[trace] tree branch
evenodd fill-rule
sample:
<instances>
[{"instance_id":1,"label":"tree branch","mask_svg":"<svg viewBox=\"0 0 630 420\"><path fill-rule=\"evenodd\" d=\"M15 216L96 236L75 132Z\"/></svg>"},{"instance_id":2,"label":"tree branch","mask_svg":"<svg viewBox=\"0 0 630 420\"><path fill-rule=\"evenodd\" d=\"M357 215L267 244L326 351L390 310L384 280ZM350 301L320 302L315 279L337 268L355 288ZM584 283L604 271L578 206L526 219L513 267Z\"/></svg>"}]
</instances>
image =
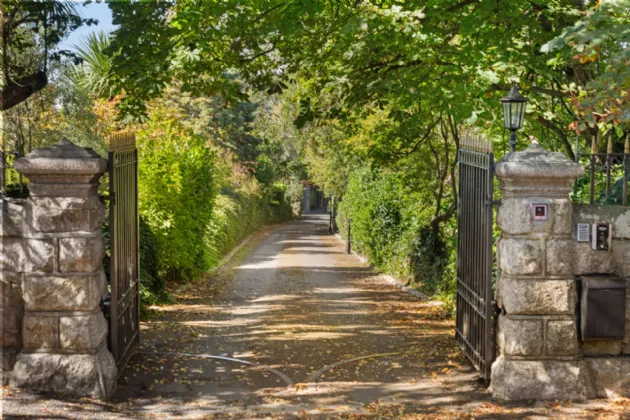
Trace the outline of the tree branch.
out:
<instances>
[{"instance_id":1,"label":"tree branch","mask_svg":"<svg viewBox=\"0 0 630 420\"><path fill-rule=\"evenodd\" d=\"M15 106L24 101L37 92L47 86L48 82L46 73L42 71L40 71L15 81L11 81L1 90L0 103L0 111L5 111Z\"/></svg>"},{"instance_id":2,"label":"tree branch","mask_svg":"<svg viewBox=\"0 0 630 420\"><path fill-rule=\"evenodd\" d=\"M266 50L264 50L258 53L253 56L247 58L243 58L239 60L240 62L244 63L253 61L260 57L268 54L272 52L277 48L274 44L272 47Z\"/></svg>"},{"instance_id":3,"label":"tree branch","mask_svg":"<svg viewBox=\"0 0 630 420\"><path fill-rule=\"evenodd\" d=\"M441 117L438 117L431 123L427 129L427 130L422 138L415 143L413 147L409 150L405 152L397 152L396 155L403 157L411 154L416 150L418 146L426 140L431 134L434 128L440 120Z\"/></svg>"},{"instance_id":4,"label":"tree branch","mask_svg":"<svg viewBox=\"0 0 630 420\"><path fill-rule=\"evenodd\" d=\"M452 6L446 9L448 12L452 12L457 10L468 5L479 2L477 1L479 0L464 0L459 3Z\"/></svg>"},{"instance_id":5,"label":"tree branch","mask_svg":"<svg viewBox=\"0 0 630 420\"><path fill-rule=\"evenodd\" d=\"M557 90L533 86L528 89L536 92L554 97L561 98L565 98L569 96L569 95L563 93ZM493 90L502 91L507 91L512 87L508 85L494 84L492 86Z\"/></svg>"},{"instance_id":6,"label":"tree branch","mask_svg":"<svg viewBox=\"0 0 630 420\"><path fill-rule=\"evenodd\" d=\"M541 115L537 115L537 120L544 126L552 131L557 134L561 141L566 153L571 160L575 160L575 155L572 147L565 132L561 128L545 118Z\"/></svg>"}]
</instances>

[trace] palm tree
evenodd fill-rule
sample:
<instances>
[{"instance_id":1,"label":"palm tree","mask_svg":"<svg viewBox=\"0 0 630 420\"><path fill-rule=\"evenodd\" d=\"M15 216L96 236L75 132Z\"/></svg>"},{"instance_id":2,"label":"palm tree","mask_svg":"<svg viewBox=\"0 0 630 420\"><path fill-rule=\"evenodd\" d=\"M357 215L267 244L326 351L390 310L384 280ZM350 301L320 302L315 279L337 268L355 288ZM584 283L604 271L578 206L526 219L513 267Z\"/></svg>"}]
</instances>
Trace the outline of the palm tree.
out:
<instances>
[{"instance_id":1,"label":"palm tree","mask_svg":"<svg viewBox=\"0 0 630 420\"><path fill-rule=\"evenodd\" d=\"M111 58L106 51L110 44L110 37L104 32L97 32L85 37L80 45L75 46L77 56L82 60L81 64L74 66L70 75L70 77L75 84L86 91L90 94L98 97L110 99L114 97L117 92L111 82L111 74L112 62Z\"/></svg>"}]
</instances>

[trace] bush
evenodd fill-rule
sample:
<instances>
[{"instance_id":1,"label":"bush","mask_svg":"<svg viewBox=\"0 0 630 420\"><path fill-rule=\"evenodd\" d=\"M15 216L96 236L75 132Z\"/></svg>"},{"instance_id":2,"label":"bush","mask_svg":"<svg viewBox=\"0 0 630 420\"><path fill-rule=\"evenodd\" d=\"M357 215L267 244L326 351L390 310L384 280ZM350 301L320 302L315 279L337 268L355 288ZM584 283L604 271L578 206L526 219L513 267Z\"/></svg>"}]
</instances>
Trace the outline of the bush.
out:
<instances>
[{"instance_id":1,"label":"bush","mask_svg":"<svg viewBox=\"0 0 630 420\"><path fill-rule=\"evenodd\" d=\"M382 271L398 276L415 285L424 292L446 301L452 300L455 289L455 244L444 240L444 230L454 230L455 220L442 225L441 232L436 238L430 225L431 218L430 207L423 204L421 199L405 188L399 175L394 172L382 172L364 168L350 174L347 190L337 210L336 221L341 235L345 238L347 231L347 217L351 222L351 239L353 249L366 256L373 265ZM446 237L455 238L456 234L452 233Z\"/></svg>"},{"instance_id":2,"label":"bush","mask_svg":"<svg viewBox=\"0 0 630 420\"><path fill-rule=\"evenodd\" d=\"M373 172L368 169L363 169L353 173L350 177L346 194L343 198L337 216L337 223L343 236L347 234L346 218L350 218L351 224L353 247L368 258L376 267L389 271L406 264L399 248L402 242L403 234L406 228L403 216L405 204L401 201L402 189L400 181L395 174Z\"/></svg>"},{"instance_id":3,"label":"bush","mask_svg":"<svg viewBox=\"0 0 630 420\"><path fill-rule=\"evenodd\" d=\"M264 198L247 194L220 194L216 200L213 217L206 236L206 243L208 247L212 266L217 265L223 257L229 253L241 240L264 224L286 221L292 218L291 204L283 198L278 202L270 202Z\"/></svg>"},{"instance_id":4,"label":"bush","mask_svg":"<svg viewBox=\"0 0 630 420\"><path fill-rule=\"evenodd\" d=\"M27 198L29 195L28 183L25 183L21 185L18 183L10 183L6 185L7 197L16 198Z\"/></svg>"},{"instance_id":5,"label":"bush","mask_svg":"<svg viewBox=\"0 0 630 420\"><path fill-rule=\"evenodd\" d=\"M157 264L159 276L187 280L198 276L210 266L210 256L203 240L213 217L213 207L216 190L214 183L214 154L206 145L206 141L183 127L172 117L165 115L154 115L147 127L137 133L139 156L139 205L141 214L155 236L158 247L158 255Z\"/></svg>"},{"instance_id":6,"label":"bush","mask_svg":"<svg viewBox=\"0 0 630 420\"><path fill-rule=\"evenodd\" d=\"M414 282L420 286L427 293L431 295L448 295L452 288L454 293L454 283L450 284L444 277L450 258L449 248L440 234L436 236L433 230L428 226L424 226L420 231L416 237L412 251L410 263Z\"/></svg>"},{"instance_id":7,"label":"bush","mask_svg":"<svg viewBox=\"0 0 630 420\"><path fill-rule=\"evenodd\" d=\"M158 271L159 261L158 242L150 227L145 221L143 217L140 217L139 226L139 240L140 270L139 274L140 280L140 295L143 306L155 304L164 301L166 297L164 292L165 286L164 276L160 276Z\"/></svg>"}]
</instances>

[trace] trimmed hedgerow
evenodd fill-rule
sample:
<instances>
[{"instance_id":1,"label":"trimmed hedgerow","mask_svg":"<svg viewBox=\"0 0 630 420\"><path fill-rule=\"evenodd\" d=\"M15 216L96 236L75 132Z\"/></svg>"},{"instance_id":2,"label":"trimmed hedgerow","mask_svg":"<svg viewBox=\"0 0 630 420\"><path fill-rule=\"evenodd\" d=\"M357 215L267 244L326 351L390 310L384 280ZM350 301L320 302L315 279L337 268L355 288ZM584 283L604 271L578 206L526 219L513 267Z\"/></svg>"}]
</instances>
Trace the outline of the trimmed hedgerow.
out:
<instances>
[{"instance_id":1,"label":"trimmed hedgerow","mask_svg":"<svg viewBox=\"0 0 630 420\"><path fill-rule=\"evenodd\" d=\"M454 221L444 225L436 238L430 225L431 219L430 207L423 204L422 198L405 188L399 174L366 168L350 173L347 189L337 209L336 221L341 235L345 239L347 232L347 218L351 220L351 237L353 249L367 257L374 266L384 272L399 276L426 293L449 302L454 294L455 278L455 241L444 241L444 233L454 229Z\"/></svg>"}]
</instances>

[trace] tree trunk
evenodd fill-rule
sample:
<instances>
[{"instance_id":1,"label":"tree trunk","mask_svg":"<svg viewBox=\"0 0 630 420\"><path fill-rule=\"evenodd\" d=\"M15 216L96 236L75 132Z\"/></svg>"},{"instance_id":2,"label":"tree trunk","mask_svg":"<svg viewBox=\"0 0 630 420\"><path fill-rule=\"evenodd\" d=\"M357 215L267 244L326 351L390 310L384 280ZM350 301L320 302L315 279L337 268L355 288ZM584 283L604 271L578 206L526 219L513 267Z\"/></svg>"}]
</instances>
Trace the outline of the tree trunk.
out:
<instances>
[{"instance_id":1,"label":"tree trunk","mask_svg":"<svg viewBox=\"0 0 630 420\"><path fill-rule=\"evenodd\" d=\"M5 111L15 106L29 98L32 95L47 86L48 82L47 75L43 71L39 71L31 75L22 78L17 81L11 81L2 89L2 93L0 97L0 111Z\"/></svg>"}]
</instances>

